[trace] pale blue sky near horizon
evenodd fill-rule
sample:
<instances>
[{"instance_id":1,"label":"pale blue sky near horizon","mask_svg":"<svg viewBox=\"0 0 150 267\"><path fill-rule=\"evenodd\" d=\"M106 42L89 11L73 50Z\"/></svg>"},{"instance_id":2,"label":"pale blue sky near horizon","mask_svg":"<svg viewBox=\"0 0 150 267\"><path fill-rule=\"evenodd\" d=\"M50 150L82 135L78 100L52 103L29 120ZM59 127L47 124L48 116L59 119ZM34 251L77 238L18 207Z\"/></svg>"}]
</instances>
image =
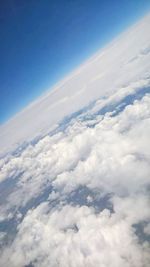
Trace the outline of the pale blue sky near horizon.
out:
<instances>
[{"instance_id":1,"label":"pale blue sky near horizon","mask_svg":"<svg viewBox=\"0 0 150 267\"><path fill-rule=\"evenodd\" d=\"M0 66L0 80L1 84L0 91L0 124L2 124L50 88L75 68L94 54L98 50L112 40L116 36L141 18L150 11L150 1L142 0L125 0L121 1L117 0L106 0L108 1L90 0L61 0L51 1L33 0L29 1L7 0L1 5L0 14L0 29L1 33L0 52L1 63Z\"/></svg>"}]
</instances>

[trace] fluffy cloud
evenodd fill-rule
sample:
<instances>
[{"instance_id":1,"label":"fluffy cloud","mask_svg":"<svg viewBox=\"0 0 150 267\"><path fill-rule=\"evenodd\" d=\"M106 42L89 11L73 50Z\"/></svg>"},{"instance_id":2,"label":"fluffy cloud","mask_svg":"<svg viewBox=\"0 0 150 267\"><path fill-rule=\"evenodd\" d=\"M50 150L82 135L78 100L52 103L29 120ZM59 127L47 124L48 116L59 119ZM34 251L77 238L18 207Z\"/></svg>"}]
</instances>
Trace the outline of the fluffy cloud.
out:
<instances>
[{"instance_id":1,"label":"fluffy cloud","mask_svg":"<svg viewBox=\"0 0 150 267\"><path fill-rule=\"evenodd\" d=\"M6 124L0 127L0 145L2 158L0 158L0 267L7 267L86 267L148 267L150 263L150 200L149 196L150 182L150 152L149 147L150 125L150 71L150 48L149 27L150 16L149 15L142 20L96 55L44 96L33 103Z\"/></svg>"},{"instance_id":2,"label":"fluffy cloud","mask_svg":"<svg viewBox=\"0 0 150 267\"><path fill-rule=\"evenodd\" d=\"M115 212L111 214L109 210L105 209L99 213L95 213L94 208L90 208L86 206L74 206L66 205L61 208L49 211L48 203L44 203L34 210L29 211L19 228L16 240L14 242L11 248L7 249L6 250L2 258L2 266L24 266L31 263L36 266L63 266L67 266L71 267L76 266L87 266L91 267L98 266L115 266L135 267L148 266L150 259L149 248L150 248L147 242L140 243L133 227L132 228L133 223L139 223L141 219L146 220L150 219L149 206L145 198L140 199L135 197L136 198L120 199L114 199L114 208ZM138 208L141 208L139 216L139 212ZM137 204L139 205L137 209Z\"/></svg>"},{"instance_id":3,"label":"fluffy cloud","mask_svg":"<svg viewBox=\"0 0 150 267\"><path fill-rule=\"evenodd\" d=\"M148 147L150 132L150 94L145 94L142 98L133 102L118 112L118 106L102 115L98 114L93 116L93 108L72 119L64 131L60 131L52 136L48 135L35 144L31 144L16 155L10 155L1 161L1 185L3 186L1 206L1 221L5 223L13 220L16 230L13 241L9 240L9 232L7 228L1 235L1 239L6 241L2 242L1 257L0 263L2 267L8 266L17 267L26 266L32 263L33 266L63 266L67 267L82 266L107 266L140 267L147 266L150 261L149 253L150 249L148 241L150 216L148 191L150 167L150 155Z\"/></svg>"}]
</instances>

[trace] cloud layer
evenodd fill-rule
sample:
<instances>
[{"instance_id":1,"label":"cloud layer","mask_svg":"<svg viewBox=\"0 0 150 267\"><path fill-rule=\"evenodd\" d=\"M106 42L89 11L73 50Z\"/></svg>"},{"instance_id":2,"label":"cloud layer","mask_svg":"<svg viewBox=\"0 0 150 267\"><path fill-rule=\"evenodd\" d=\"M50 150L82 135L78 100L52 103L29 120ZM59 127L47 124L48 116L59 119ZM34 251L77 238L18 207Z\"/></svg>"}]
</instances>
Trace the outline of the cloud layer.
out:
<instances>
[{"instance_id":1,"label":"cloud layer","mask_svg":"<svg viewBox=\"0 0 150 267\"><path fill-rule=\"evenodd\" d=\"M2 128L1 138L2 150L5 146L10 149L0 160L0 266L23 267L112 267L148 267L150 263L150 158L149 142L150 130L150 68L149 37L147 33L149 16L136 25L84 65L62 84L61 91L59 87L29 107L9 123ZM29 128L25 125L21 129L22 121L27 122L31 114L33 118L39 114L39 120L33 120L33 128L30 121ZM16 149L12 151L10 147L14 142L18 142ZM50 125L59 124L49 132ZM130 44L124 41L130 39Z\"/></svg>"},{"instance_id":2,"label":"cloud layer","mask_svg":"<svg viewBox=\"0 0 150 267\"><path fill-rule=\"evenodd\" d=\"M9 240L10 230L6 229L1 234L2 243L1 258L1 266L10 266L15 267L32 265L37 266L89 266L112 266L139 267L148 266L150 261L149 230L150 213L149 208L149 193L150 155L148 147L150 132L150 95L146 93L138 99L120 109L120 99L114 101L115 105L113 111L108 111L104 114L98 113L93 115L93 110L98 104L71 120L64 130L51 136L47 135L35 144L31 144L15 155L7 156L1 160L1 168L0 179L4 189L2 193L3 199L1 207L1 224L8 222L14 223L16 230Z\"/></svg>"},{"instance_id":3,"label":"cloud layer","mask_svg":"<svg viewBox=\"0 0 150 267\"><path fill-rule=\"evenodd\" d=\"M24 142L27 143L34 139L42 136L55 129L61 120L65 117L84 108L92 102L100 98L101 101L110 97L115 93L117 94L119 89L122 87L127 87L132 83L138 82L143 79L150 77L149 71L150 67L150 37L149 33L150 17L150 13L148 15L119 36L77 69L62 81L44 95L35 101L21 112L5 124L0 127L0 156L15 149Z\"/></svg>"}]
</instances>

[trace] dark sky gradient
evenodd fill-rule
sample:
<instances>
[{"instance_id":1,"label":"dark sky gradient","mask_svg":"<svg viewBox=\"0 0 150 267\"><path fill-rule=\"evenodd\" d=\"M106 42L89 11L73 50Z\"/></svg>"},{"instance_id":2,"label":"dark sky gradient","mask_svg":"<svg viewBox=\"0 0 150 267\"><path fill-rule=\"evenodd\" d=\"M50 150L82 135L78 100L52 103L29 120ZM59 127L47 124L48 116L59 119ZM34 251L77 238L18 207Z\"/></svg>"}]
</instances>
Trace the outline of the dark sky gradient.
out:
<instances>
[{"instance_id":1,"label":"dark sky gradient","mask_svg":"<svg viewBox=\"0 0 150 267\"><path fill-rule=\"evenodd\" d=\"M22 0L6 0L0 2L0 34L1 38L0 43L0 123L6 122L5 121L62 78L109 41L120 32L137 20L150 10L150 1L146 0L107 0L103 1L99 0Z\"/></svg>"}]
</instances>

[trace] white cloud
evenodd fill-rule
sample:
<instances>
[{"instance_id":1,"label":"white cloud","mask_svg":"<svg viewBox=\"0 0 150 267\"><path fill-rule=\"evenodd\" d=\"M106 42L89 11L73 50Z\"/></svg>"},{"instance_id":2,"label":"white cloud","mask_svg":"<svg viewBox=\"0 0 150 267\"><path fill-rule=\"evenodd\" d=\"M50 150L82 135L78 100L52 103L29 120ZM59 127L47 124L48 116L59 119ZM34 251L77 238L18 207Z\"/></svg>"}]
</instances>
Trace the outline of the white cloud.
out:
<instances>
[{"instance_id":1,"label":"white cloud","mask_svg":"<svg viewBox=\"0 0 150 267\"><path fill-rule=\"evenodd\" d=\"M2 208L6 211L23 205L46 189L48 185L53 186L53 191L49 194L48 201L29 211L22 221L18 226L18 232L12 244L4 250L1 256L1 266L23 266L32 262L37 266L82 266L112 266L139 267L148 266L149 256L149 246L147 242L140 242L133 226L150 220L149 201L147 190L149 182L149 150L147 146L150 132L149 110L150 96L148 95L126 107L121 113L112 117L110 113L106 114L101 121L97 121L95 127L89 128L77 120L63 132L51 137L47 136L34 146L29 146L18 157L9 159L2 169L4 180L13 173L20 176L15 189L7 198L7 202ZM96 211L94 206L95 196L87 196L87 204L80 206L76 204L76 198L70 205L69 200L73 191L77 192L81 186L87 187L93 193L97 190L100 200L102 195L114 194L109 200L113 208L112 214L105 206L101 212ZM148 235L148 225L142 231ZM55 205L50 205L55 201Z\"/></svg>"},{"instance_id":2,"label":"white cloud","mask_svg":"<svg viewBox=\"0 0 150 267\"><path fill-rule=\"evenodd\" d=\"M149 208L150 160L149 142L150 130L150 94L146 93L149 87L149 53L140 51L150 51L141 49L148 43L149 38L146 34L148 17L138 26L138 38L144 34L144 40L139 39L138 47L133 46L135 41L132 35L135 29L134 27L123 37L113 43L112 48L107 47L105 52L101 56L102 65L99 65L99 55L95 57L67 80L67 88L60 92L58 88L36 103L27 108L23 113L23 118L28 118L29 111L33 111L32 116L34 117L37 110L41 112L40 116L46 120L43 131L43 123L36 128L37 120L29 132L23 132L23 136L28 137L28 134L37 130L39 136L38 127L41 127L42 134L48 131L49 120L42 114L47 114L48 109L55 110L55 106L63 111L60 117L70 113L70 106L72 111L76 111L80 107L85 105L84 96L86 90L89 100L94 93L93 99L98 98L100 89L107 87L106 91L101 98L80 114L68 119L64 128L60 126L52 136L47 134L42 138L38 138L36 143L30 143L25 148L20 147L16 153L10 153L0 160L0 216L1 226L5 225L6 230L0 233L1 256L0 261L0 266L23 267L32 262L35 267L59 267L93 266L112 267L147 267L150 261L150 249L148 241L150 214ZM72 81L77 89L80 85L81 89L72 95L73 88L69 90ZM128 43L123 41L130 35L132 51L128 48ZM20 125L20 118L13 125L9 133L10 137L16 125ZM53 106L49 104L49 96L53 101L59 93L58 102L54 101ZM111 67L116 57L118 61L115 68ZM105 74L100 78L98 73L102 73L107 65ZM76 108L73 102L78 103L78 95L81 99ZM84 71L83 80L78 77ZM69 95L72 99L68 107ZM8 128L4 127L2 136ZM130 98L139 99L130 102ZM41 111L44 105L46 111ZM105 107L105 112L99 112ZM91 80L98 76L100 79ZM121 103L127 98L126 103ZM62 109L65 102L65 110ZM67 99L64 95L69 94ZM85 82L88 76L87 85ZM145 236L142 240L141 235ZM132 58L135 53L136 57ZM61 86L65 87L65 83Z\"/></svg>"},{"instance_id":3,"label":"white cloud","mask_svg":"<svg viewBox=\"0 0 150 267\"><path fill-rule=\"evenodd\" d=\"M115 212L111 214L109 210L105 209L100 213L95 213L94 209L86 206L79 207L79 206L74 207L67 205L62 208L49 212L48 203L44 203L34 210L29 211L22 223L19 227L19 231L16 239L10 249L6 249L2 258L2 266L23 266L31 262L37 266L63 266L61 267L84 266L101 266L114 267L118 266L138 267L147 266L150 259L149 248L148 244L146 242L141 244L138 239L132 226L134 222L138 223L142 217L142 219L150 218L150 212L149 216L145 211L146 208L148 213L149 207L144 199L142 199L136 198L115 200L114 208ZM140 216L138 215L139 211L136 207L136 203L141 205Z\"/></svg>"},{"instance_id":4,"label":"white cloud","mask_svg":"<svg viewBox=\"0 0 150 267\"><path fill-rule=\"evenodd\" d=\"M5 211L11 207L26 205L29 200L38 196L49 186L65 195L71 192L81 186L86 186L92 189L96 188L107 193L126 194L130 192L134 193L146 185L149 181L149 164L150 156L148 146L150 131L149 111L150 99L149 95L145 95L141 101L135 101L133 105L128 106L121 113L114 117L111 117L111 113L106 114L102 120L97 122L96 126L92 128L83 125L77 121L67 129L65 133L59 133L54 136L47 136L41 140L34 146L28 146L19 156L10 158L2 167L0 176L2 181L9 178L16 179L16 185L7 197L7 201L4 205Z\"/></svg>"},{"instance_id":5,"label":"white cloud","mask_svg":"<svg viewBox=\"0 0 150 267\"><path fill-rule=\"evenodd\" d=\"M149 29L150 19L149 13L145 18L114 40L110 44L100 51L71 74L40 98L34 102L4 125L0 126L0 143L1 151L0 155L16 148L24 142L32 141L36 137L42 136L54 129L64 117L83 108L91 102L100 98L109 97L118 92L118 88L125 87L127 91L132 83L133 84L139 83L150 76L149 70L150 68L150 55L149 51L150 43Z\"/></svg>"}]
</instances>

